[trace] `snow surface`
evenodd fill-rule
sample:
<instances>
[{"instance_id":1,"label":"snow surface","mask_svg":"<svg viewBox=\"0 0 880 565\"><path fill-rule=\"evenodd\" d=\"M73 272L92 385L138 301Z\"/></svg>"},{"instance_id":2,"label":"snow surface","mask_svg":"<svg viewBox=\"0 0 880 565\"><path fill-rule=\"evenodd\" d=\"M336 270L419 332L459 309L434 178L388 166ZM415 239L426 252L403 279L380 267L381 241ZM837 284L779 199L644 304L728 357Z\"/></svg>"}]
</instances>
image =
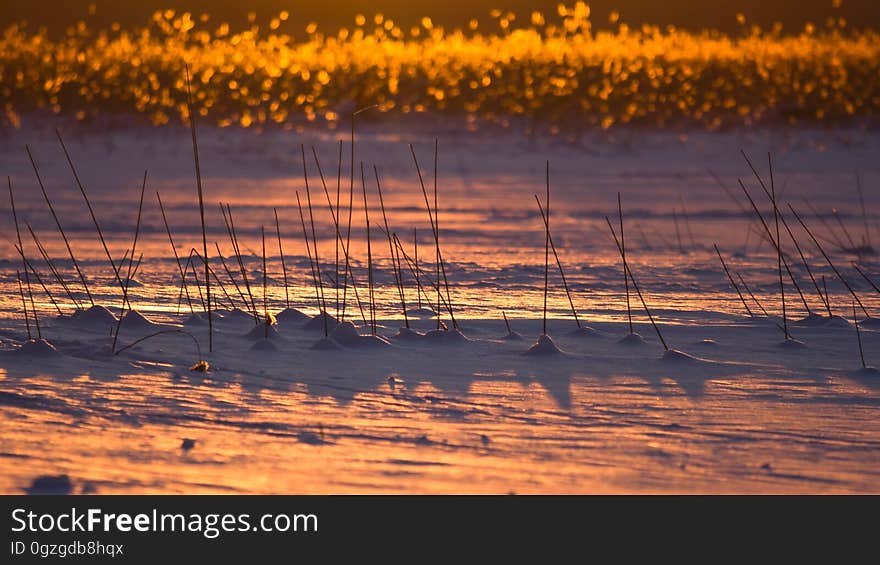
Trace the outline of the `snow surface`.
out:
<instances>
[{"instance_id":1,"label":"snow surface","mask_svg":"<svg viewBox=\"0 0 880 565\"><path fill-rule=\"evenodd\" d=\"M746 213L716 186L710 168L735 192L740 175L767 214L770 209L737 150L747 149L763 172L772 149L777 186L824 238L832 238L800 198L806 195L834 227L833 206L855 239L865 234L853 175L859 169L874 245L880 245L875 213L880 205L880 135L870 131L775 130L719 133L627 132L588 135L576 146L494 132L442 131L366 124L358 134L358 157L379 166L390 225L412 256L412 228L417 226L424 292L418 297L410 271L403 269L410 330L406 330L383 232L373 229L377 337L369 336L369 309L348 289L344 325L336 302L334 230L319 185L312 188L330 338L325 338L292 190L303 190L296 144L314 144L335 176L335 132L254 133L203 128L199 131L211 243L217 240L243 294L244 282L215 202L230 200L257 312L263 313L259 226L267 226L269 309L279 315L269 340L212 252L212 265L229 295L214 286L213 352L199 294L189 271L189 299L180 296L180 279L156 204L146 202L138 249L145 257L128 297L136 313L124 316L118 348L155 331L174 329L113 355L110 348L122 297L51 131L24 120L23 129L0 136L0 168L12 176L20 216L33 224L78 302L91 306L40 196L21 145L29 142L99 306L79 313L27 241L25 245L64 313L63 319L35 284L43 341L28 341L15 272L19 268L10 214L4 213L0 251L0 492L49 491L115 493L254 492L258 493L643 492L880 492L880 377L862 368L852 318L852 298L799 228L795 230L817 277L825 276L835 318L830 321L791 244L786 250L813 314L810 318L791 283L785 281L791 341L784 343L775 256ZM131 244L140 174L149 167L148 193L161 190L180 255L201 246L188 132L179 128L87 130L62 127L116 260ZM429 189L432 185L431 143L440 136L440 226L457 329L441 303L442 329L437 329L431 230L406 144L413 141ZM558 273L551 262L548 339L542 341L543 225L531 194L542 191L544 159L551 158L551 227L578 314L590 337L579 336ZM628 327L621 266L603 216L615 217L617 191L623 196L628 259L670 349L666 353L636 296L631 296L635 334ZM859 322L867 365L880 364L880 297L849 266L857 257L833 249L832 254L872 316ZM714 241L771 315L749 317L716 260ZM364 214L354 211L351 262L362 302L368 296ZM279 208L289 286L284 288L271 207ZM864 256L860 265L877 281L879 270L876 256ZM564 354L524 355L536 343ZM207 373L189 370L201 357L211 364Z\"/></svg>"}]
</instances>

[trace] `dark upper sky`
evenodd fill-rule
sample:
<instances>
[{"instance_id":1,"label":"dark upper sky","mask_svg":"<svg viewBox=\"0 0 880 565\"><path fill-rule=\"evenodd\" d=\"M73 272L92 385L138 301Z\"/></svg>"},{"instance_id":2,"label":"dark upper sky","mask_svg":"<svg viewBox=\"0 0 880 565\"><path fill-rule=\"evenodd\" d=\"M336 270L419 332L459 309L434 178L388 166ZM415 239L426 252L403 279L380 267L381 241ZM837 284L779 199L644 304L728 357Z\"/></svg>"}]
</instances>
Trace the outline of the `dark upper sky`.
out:
<instances>
[{"instance_id":1,"label":"dark upper sky","mask_svg":"<svg viewBox=\"0 0 880 565\"><path fill-rule=\"evenodd\" d=\"M286 29L296 34L308 21L315 21L326 30L350 25L355 14L361 12L367 15L380 12L405 25L415 23L422 15L429 15L438 23L450 27L465 26L469 19L476 17L485 23L490 9L497 8L517 12L522 22L532 10L554 13L558 0L444 0L440 1L400 0L326 0L322 2L305 2L290 0L142 0L135 2L112 0L47 0L28 2L6 0L0 14L0 26L4 27L10 22L24 19L33 25L45 25L54 33L87 14L89 4L95 4L98 12L91 18L96 26L104 26L116 21L128 26L144 23L155 9L172 7L198 13L209 12L213 21L244 22L248 11L255 11L262 22L284 8L292 14ZM787 31L797 31L808 21L819 23L832 15L843 15L852 25L880 29L880 0L843 0L840 8L832 8L832 0L594 0L587 3L592 7L594 25L604 26L612 9L618 11L626 22L632 24L651 23L692 28L714 28L730 32L737 30L736 14L741 11L752 22L764 26L780 20Z\"/></svg>"}]
</instances>

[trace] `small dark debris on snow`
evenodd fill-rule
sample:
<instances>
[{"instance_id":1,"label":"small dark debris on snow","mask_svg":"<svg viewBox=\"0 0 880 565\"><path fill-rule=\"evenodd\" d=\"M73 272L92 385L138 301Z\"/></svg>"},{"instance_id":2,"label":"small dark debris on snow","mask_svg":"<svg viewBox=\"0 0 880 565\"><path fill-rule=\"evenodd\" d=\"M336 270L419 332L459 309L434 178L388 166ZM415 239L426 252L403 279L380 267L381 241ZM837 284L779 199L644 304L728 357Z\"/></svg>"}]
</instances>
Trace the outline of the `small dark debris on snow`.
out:
<instances>
[{"instance_id":1,"label":"small dark debris on snow","mask_svg":"<svg viewBox=\"0 0 880 565\"><path fill-rule=\"evenodd\" d=\"M28 495L67 495L71 493L73 489L73 485L68 475L64 474L60 475L45 475L35 478L29 487L24 490Z\"/></svg>"},{"instance_id":2,"label":"small dark debris on snow","mask_svg":"<svg viewBox=\"0 0 880 565\"><path fill-rule=\"evenodd\" d=\"M311 445L322 445L328 443L323 439L323 435L312 431L300 431L297 436L299 442Z\"/></svg>"}]
</instances>

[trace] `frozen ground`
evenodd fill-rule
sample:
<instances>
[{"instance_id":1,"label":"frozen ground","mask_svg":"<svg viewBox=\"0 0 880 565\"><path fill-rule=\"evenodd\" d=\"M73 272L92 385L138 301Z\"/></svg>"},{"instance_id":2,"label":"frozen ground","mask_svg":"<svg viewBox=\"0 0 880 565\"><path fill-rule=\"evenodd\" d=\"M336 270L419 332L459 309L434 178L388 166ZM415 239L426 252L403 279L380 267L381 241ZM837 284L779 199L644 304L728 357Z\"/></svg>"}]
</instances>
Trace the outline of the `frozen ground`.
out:
<instances>
[{"instance_id":1,"label":"frozen ground","mask_svg":"<svg viewBox=\"0 0 880 565\"><path fill-rule=\"evenodd\" d=\"M11 244L15 235L7 203L3 210L0 382L0 492L19 492L40 475L69 474L76 492L877 492L880 488L880 377L860 369L850 295L791 216L787 217L816 277L826 276L833 313L847 320L791 328L806 347L780 347L779 318L749 318L714 255L714 242L772 316L780 314L775 258L747 214L735 178L742 177L766 215L771 209L738 151L745 148L764 174L767 150L773 152L776 189L801 212L873 316L880 317L880 297L849 264L858 258L833 246L844 235L832 207L854 240L880 242L875 213L880 202L879 137L873 131L765 130L749 133L620 132L586 136L576 145L529 139L502 132L383 123L364 125L359 134L356 158L365 160L373 226L381 222L371 164L379 167L390 225L412 253L412 229L417 226L423 268L433 273L428 219L407 143L414 143L429 190L432 185L432 139L440 137L440 223L452 299L465 339L401 341L391 338L402 325L384 235L374 230L379 332L388 342L330 350L310 349L323 333L280 322L274 350L251 350L253 321L229 314L217 322L214 352L208 355L204 325L182 326L199 340L212 369L207 375L187 370L198 358L194 343L184 334L165 334L111 357L108 325L69 318L75 308L58 284L48 283L66 318L61 318L42 292L35 296L43 333L62 355L18 350L26 336L15 272L21 265ZM142 169L150 169L139 249L146 257L130 294L133 307L164 328L124 323L120 344L184 321L190 312L185 300L178 314L178 277L154 196L160 189L181 256L201 243L188 132L179 128L93 129L62 124L66 141L117 259L131 243ZM262 301L259 226L269 230L269 302L276 313L286 304L271 207L279 208L292 305L314 315L317 311L293 190L304 192L299 144L306 144L322 265L333 272L334 233L309 147L315 144L334 199L337 173L336 133L265 133L203 128L200 139L210 242L218 241L229 263L235 262L216 202L231 202L251 283ZM31 222L78 301L87 302L41 197L22 145L28 142L97 302L117 311L122 300L52 129L25 121L21 130L3 132L0 171L12 177L20 219ZM581 322L599 331L595 336L577 335L557 270L551 270L550 333L563 355L523 356L541 332L544 237L533 193L543 191L545 158L551 160L552 228ZM603 218L616 212L616 192L622 192L631 265L669 345L697 359L668 359L641 308L635 312L637 330L648 343L633 346L616 343L628 332L621 266ZM789 239L784 239L793 271L813 312L825 310ZM364 292L366 269L363 213L357 210L352 246L360 291ZM870 321L861 331L867 363L880 364L880 337ZM221 307L243 305L216 259L212 260L231 297L220 295ZM791 317L802 318L807 312L790 281L785 282ZM877 282L880 274L876 256L864 255L858 265ZM34 245L25 239L30 258L49 282L51 278ZM868 238L856 188L857 169L868 213ZM502 308L523 340L507 340ZM348 302L348 316L367 334L355 302ZM712 170L740 201L734 204L707 171ZM346 145L341 187L346 202L349 164ZM406 276L408 306L416 306L416 285ZM336 314L335 289L325 289L329 312ZM809 198L828 226L811 214L801 197ZM425 318L412 324L424 331L435 325ZM364 203L358 181L355 205Z\"/></svg>"}]
</instances>

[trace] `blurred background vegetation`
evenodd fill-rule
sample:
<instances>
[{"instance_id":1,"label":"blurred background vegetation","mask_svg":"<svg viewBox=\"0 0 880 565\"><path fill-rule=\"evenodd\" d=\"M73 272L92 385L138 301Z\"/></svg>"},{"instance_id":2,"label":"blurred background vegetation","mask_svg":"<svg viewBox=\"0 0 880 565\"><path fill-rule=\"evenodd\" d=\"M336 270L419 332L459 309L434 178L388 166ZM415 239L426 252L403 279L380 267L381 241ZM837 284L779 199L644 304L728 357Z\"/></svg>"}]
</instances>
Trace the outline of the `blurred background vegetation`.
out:
<instances>
[{"instance_id":1,"label":"blurred background vegetation","mask_svg":"<svg viewBox=\"0 0 880 565\"><path fill-rule=\"evenodd\" d=\"M170 8L195 14L210 13L212 20L246 28L248 12L256 13L257 21L266 22L281 10L290 11L290 17L278 31L296 34L312 21L331 34L341 27L351 26L355 13L371 14L380 13L404 26L416 25L422 16L430 15L437 25L465 29L473 17L485 23L492 8L512 12L518 16L511 26L527 25L531 11L554 13L558 0L450 0L436 1L414 0L326 0L319 2L299 2L288 0L155 0L124 1L113 0L45 0L41 2L7 1L0 12L0 27L25 20L33 27L45 26L51 35L62 34L66 27L87 16L91 28L109 27L115 22L126 28L143 24L154 11ZM777 22L782 23L784 32L798 33L809 21L821 27L828 17L845 17L849 25L860 29L880 27L880 2L872 0L594 0L588 3L592 12L594 29L610 28L609 16L615 13L632 26L639 26L644 23L696 30L711 28L730 34L741 30L743 25L737 18L738 13L746 16L746 26L757 25L767 29Z\"/></svg>"}]
</instances>

